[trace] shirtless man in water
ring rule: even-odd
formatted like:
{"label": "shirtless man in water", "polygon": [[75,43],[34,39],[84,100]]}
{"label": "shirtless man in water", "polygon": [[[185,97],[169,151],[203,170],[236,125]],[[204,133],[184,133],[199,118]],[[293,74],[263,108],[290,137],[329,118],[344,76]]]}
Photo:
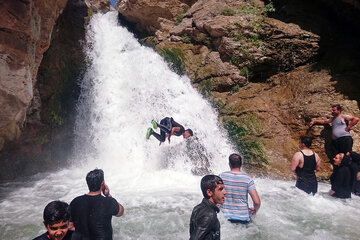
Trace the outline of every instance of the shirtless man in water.
{"label": "shirtless man in water", "polygon": [[295,153],[292,159],[291,166],[291,171],[296,173],[297,179],[296,183],[296,187],[304,191],[309,194],[311,193],[314,195],[317,191],[318,185],[315,173],[320,170],[320,166],[321,160],[317,153],[313,152],[310,148],[312,141],[311,137],[305,136],[301,136],[299,144],[300,151]]}

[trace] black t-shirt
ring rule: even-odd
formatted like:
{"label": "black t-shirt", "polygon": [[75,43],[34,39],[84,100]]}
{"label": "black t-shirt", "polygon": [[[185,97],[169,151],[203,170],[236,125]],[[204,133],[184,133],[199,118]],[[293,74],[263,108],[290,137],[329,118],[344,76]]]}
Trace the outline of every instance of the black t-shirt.
{"label": "black t-shirt", "polygon": [[[45,232],[45,233],[33,239],[34,240],[50,240],[50,236],[49,236],[48,232]],[[64,240],[71,240],[71,238],[73,231],[71,231],[69,230],[63,239]]]}
{"label": "black t-shirt", "polygon": [[100,194],[95,196],[84,195],[77,197],[70,203],[71,211],[71,218],[73,223],[75,227],[75,231],[71,239],[86,239],[107,240],[112,239],[112,229],[111,222],[112,216],[117,214],[119,211],[119,206],[117,202],[114,198],[109,197],[105,197]]}

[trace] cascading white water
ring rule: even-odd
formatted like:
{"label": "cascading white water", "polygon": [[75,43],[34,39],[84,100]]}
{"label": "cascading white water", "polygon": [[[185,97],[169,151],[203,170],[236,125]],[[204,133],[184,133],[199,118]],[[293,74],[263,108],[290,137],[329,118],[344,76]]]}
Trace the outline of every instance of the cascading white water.
{"label": "cascading white water", "polygon": [[[87,192],[85,174],[96,167],[104,169],[106,181],[110,188],[112,195],[126,207],[124,216],[113,219],[114,239],[145,239],[149,240],[188,239],[189,218],[193,207],[200,202],[202,197],[199,184],[201,177],[193,175],[192,172],[202,172],[206,168],[216,174],[227,169],[227,156],[234,151],[222,129],[218,126],[216,113],[211,107],[191,86],[188,78],[179,76],[169,70],[166,63],[151,49],[141,46],[133,36],[125,28],[118,26],[116,13],[111,12],[104,15],[96,14],[92,18],[87,35],[87,52],[89,60],[88,69],[82,82],[82,93],[78,108],[78,117],[75,131],[77,135],[76,151],[71,169],[65,169],[55,173],[39,174],[26,181],[4,183],[0,185],[0,239],[31,239],[44,231],[42,224],[42,210],[48,202],[58,199],[69,202],[75,197]],[[330,198],[325,194],[329,189],[329,184],[320,184],[319,193],[314,198],[292,187],[294,182],[265,179],[254,179],[262,201],[261,209],[248,228],[230,224],[219,214],[222,239],[360,239],[360,232],[356,228],[360,213],[360,199],[356,197],[346,201]],[[171,116],[181,124],[194,130],[194,137],[186,140],[181,137],[172,137],[170,145],[166,142],[159,146],[155,138],[145,139],[145,133],[152,119],[159,120],[166,116]]]}

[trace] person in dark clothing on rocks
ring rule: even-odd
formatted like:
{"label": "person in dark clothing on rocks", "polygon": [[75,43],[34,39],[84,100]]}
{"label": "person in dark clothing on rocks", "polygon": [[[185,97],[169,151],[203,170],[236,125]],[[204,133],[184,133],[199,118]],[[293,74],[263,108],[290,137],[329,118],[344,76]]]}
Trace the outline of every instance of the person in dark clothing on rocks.
{"label": "person in dark clothing on rocks", "polygon": [[312,141],[311,137],[305,136],[301,136],[299,144],[300,151],[295,153],[292,159],[291,166],[291,171],[295,173],[297,177],[296,186],[298,188],[309,194],[311,193],[314,195],[317,191],[318,185],[315,173],[319,171],[320,169],[321,160],[317,153],[313,152],[310,148]]}
{"label": "person in dark clothing on rocks", "polygon": [[332,105],[332,117],[328,119],[322,120],[314,120],[310,122],[309,126],[311,127],[315,124],[327,124],[331,123],[332,127],[332,144],[334,155],[338,153],[343,153],[352,152],[353,140],[350,134],[350,129],[359,122],[359,118],[353,116],[347,115],[342,115],[342,107],[338,104],[335,105]]}
{"label": "person in dark clothing on rocks", "polygon": [[45,208],[43,214],[43,223],[47,231],[43,234],[33,239],[34,240],[71,240],[72,231],[69,230],[69,226],[70,212],[69,206],[67,203],[60,201],[51,201]]}
{"label": "person in dark clothing on rocks", "polygon": [[202,178],[201,183],[201,189],[204,197],[201,203],[193,208],[190,221],[190,240],[220,240],[220,223],[217,217],[217,213],[220,211],[216,204],[221,204],[224,202],[226,193],[224,185],[222,180],[220,177],[213,175],[207,175]]}
{"label": "person in dark clothing on rocks", "polygon": [[[123,215],[124,209],[122,205],[117,202],[110,194],[109,188],[104,181],[104,172],[100,169],[96,169],[87,173],[86,179],[89,190],[89,193],[75,198],[70,204],[71,212],[71,219],[75,228],[75,232],[73,233],[72,240],[90,240],[94,239],[111,240],[113,233],[111,223],[112,216],[119,217]],[[101,195],[102,192],[104,196]]]}
{"label": "person in dark clothing on rocks", "polygon": [[349,166],[350,157],[343,154],[344,153],[340,153],[335,156],[334,161],[334,169],[333,173],[330,178],[331,184],[331,190],[329,191],[329,195],[334,197],[341,198],[351,198],[351,172]]}
{"label": "person in dark clothing on rocks", "polygon": [[170,143],[170,139],[172,135],[179,136],[183,135],[182,136],[187,139],[188,138],[192,136],[193,136],[193,131],[190,129],[186,129],[181,125],[175,121],[172,117],[166,117],[160,121],[160,123],[155,122],[157,121],[152,120],[151,122],[153,126],[154,129],[160,128],[160,134],[156,133],[152,128],[148,128],[146,136],[146,139],[149,139],[152,134],[156,139],[160,141],[159,145],[161,145],[161,143],[165,141],[166,137],[168,138],[168,142]]}

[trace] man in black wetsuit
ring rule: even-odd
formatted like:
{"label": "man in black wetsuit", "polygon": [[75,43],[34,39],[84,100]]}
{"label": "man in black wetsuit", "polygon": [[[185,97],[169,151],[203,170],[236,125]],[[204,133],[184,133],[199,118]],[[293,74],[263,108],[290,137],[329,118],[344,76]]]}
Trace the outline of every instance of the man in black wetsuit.
{"label": "man in black wetsuit", "polygon": [[[122,205],[118,203],[115,199],[111,197],[109,188],[104,181],[104,172],[100,169],[96,169],[87,173],[86,179],[89,190],[89,193],[75,198],[70,204],[71,212],[71,219],[75,228],[75,232],[73,233],[72,240],[89,240],[94,239],[111,240],[113,232],[112,231],[111,220],[113,216],[119,217],[123,215],[124,209]],[[102,192],[104,196],[101,195]]]}
{"label": "man in black wetsuit", "polygon": [[160,123],[155,122],[157,121],[152,120],[151,123],[153,124],[153,128],[155,129],[160,128],[160,134],[156,133],[152,128],[148,128],[146,137],[148,140],[151,135],[152,135],[160,141],[160,144],[165,141],[166,136],[167,137],[170,144],[170,138],[172,135],[179,136],[183,135],[182,136],[187,139],[188,138],[192,136],[193,136],[193,132],[190,128],[185,130],[183,126],[178,123],[171,117],[166,117],[160,121]]}
{"label": "man in black wetsuit", "polygon": [[315,173],[320,170],[320,166],[321,160],[317,153],[314,153],[310,148],[312,141],[311,137],[305,136],[301,136],[299,144],[300,151],[295,153],[292,159],[291,166],[291,171],[296,173],[297,179],[296,183],[296,187],[304,191],[309,194],[311,193],[314,195],[317,191],[318,185]]}
{"label": "man in black wetsuit", "polygon": [[220,177],[213,175],[207,175],[202,178],[201,183],[201,189],[204,197],[202,201],[199,205],[195,206],[192,212],[190,223],[190,240],[220,240],[220,223],[217,217],[217,213],[219,212],[219,208],[215,205],[224,203],[226,191],[222,180]]}
{"label": "man in black wetsuit", "polygon": [[46,232],[32,240],[71,240],[72,231],[69,230],[69,223],[70,215],[69,206],[67,203],[60,201],[51,201],[45,208],[43,214],[43,222],[47,232]]}

